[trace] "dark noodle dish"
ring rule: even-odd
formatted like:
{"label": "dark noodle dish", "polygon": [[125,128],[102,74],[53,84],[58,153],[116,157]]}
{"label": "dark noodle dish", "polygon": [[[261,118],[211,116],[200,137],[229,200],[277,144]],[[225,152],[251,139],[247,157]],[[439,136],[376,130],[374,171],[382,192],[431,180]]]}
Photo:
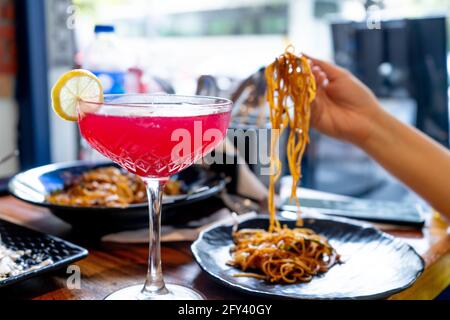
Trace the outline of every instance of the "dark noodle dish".
{"label": "dark noodle dish", "polygon": [[[139,177],[113,166],[108,166],[90,170],[73,179],[61,190],[57,190],[46,197],[46,201],[53,204],[68,206],[91,207],[126,207],[132,204],[147,203],[147,198],[145,184]],[[182,182],[174,180],[169,180],[166,185],[164,191],[164,195],[177,195],[181,194]]]}

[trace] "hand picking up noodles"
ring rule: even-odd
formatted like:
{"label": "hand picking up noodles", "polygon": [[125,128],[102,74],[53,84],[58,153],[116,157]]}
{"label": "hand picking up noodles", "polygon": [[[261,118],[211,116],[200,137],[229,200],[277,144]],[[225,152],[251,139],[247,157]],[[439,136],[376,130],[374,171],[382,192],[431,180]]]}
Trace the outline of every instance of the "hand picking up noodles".
{"label": "hand picking up noodles", "polygon": [[[291,195],[291,200],[295,200],[299,209],[299,201],[296,195],[297,185],[301,177],[301,162],[306,146],[309,141],[309,133],[311,109],[311,104],[315,97],[316,89],[315,79],[312,73],[308,59],[303,56],[297,56],[291,52],[293,47],[288,47],[286,51],[271,64],[266,69],[267,93],[266,97],[270,108],[270,118],[272,130],[271,141],[271,158],[270,164],[271,172],[269,190],[269,209],[270,221],[268,230],[256,229],[243,229],[234,233],[233,237],[235,245],[232,249],[232,259],[227,263],[244,271],[250,271],[254,273],[241,273],[234,275],[263,279],[270,282],[285,283],[308,282],[316,274],[328,271],[339,260],[339,256],[329,243],[327,239],[306,228],[298,228],[290,229],[285,226],[282,227],[276,217],[276,211],[274,199],[275,184],[279,177],[281,170],[281,162],[275,150],[280,136],[286,128],[290,129],[287,145],[287,154],[289,167],[293,180]],[[297,225],[303,225],[300,217]]]}

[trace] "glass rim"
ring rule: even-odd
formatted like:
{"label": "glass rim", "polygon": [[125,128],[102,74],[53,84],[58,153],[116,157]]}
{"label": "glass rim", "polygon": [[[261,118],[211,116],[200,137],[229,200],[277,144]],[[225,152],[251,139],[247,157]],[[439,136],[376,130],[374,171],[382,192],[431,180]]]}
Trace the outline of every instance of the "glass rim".
{"label": "glass rim", "polygon": [[138,108],[143,107],[158,107],[158,105],[163,105],[167,107],[169,105],[173,105],[177,102],[183,102],[182,99],[185,98],[187,103],[189,103],[189,99],[194,100],[200,100],[202,99],[211,101],[211,103],[193,103],[194,106],[199,107],[213,107],[218,108],[231,107],[234,103],[229,99],[221,97],[200,95],[181,95],[177,94],[155,93],[132,93],[130,94],[106,94],[102,97],[107,98],[111,98],[118,97],[116,98],[126,97],[145,97],[149,98],[154,97],[171,97],[176,99],[180,98],[180,101],[168,102],[167,103],[163,102],[158,103],[144,102],[140,103],[136,102],[118,102],[116,103],[108,101],[103,101],[101,102],[97,101],[81,100],[81,103],[92,104],[100,106],[123,107],[134,107]]}

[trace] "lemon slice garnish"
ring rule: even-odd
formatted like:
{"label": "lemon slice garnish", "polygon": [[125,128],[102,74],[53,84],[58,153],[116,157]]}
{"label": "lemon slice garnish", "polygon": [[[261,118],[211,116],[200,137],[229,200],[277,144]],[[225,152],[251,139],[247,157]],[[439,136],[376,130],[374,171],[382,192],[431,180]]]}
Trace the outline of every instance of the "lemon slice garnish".
{"label": "lemon slice garnish", "polygon": [[79,69],[75,69],[63,74],[57,81],[53,87],[51,92],[52,104],[55,113],[65,120],[72,121],[77,121],[78,117],[78,105],[81,100],[92,102],[103,102],[103,89],[100,81],[94,74],[87,70]]}

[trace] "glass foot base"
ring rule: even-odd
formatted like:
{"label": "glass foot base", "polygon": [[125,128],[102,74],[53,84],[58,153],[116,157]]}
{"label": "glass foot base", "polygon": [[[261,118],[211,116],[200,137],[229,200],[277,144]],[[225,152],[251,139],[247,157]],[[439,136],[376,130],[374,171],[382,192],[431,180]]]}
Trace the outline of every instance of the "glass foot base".
{"label": "glass foot base", "polygon": [[105,300],[204,300],[204,298],[201,294],[194,290],[180,285],[172,284],[166,284],[166,288],[170,291],[166,294],[158,295],[153,295],[143,294],[142,291],[143,285],[137,285],[126,287],[117,291],[112,293],[105,298]]}

